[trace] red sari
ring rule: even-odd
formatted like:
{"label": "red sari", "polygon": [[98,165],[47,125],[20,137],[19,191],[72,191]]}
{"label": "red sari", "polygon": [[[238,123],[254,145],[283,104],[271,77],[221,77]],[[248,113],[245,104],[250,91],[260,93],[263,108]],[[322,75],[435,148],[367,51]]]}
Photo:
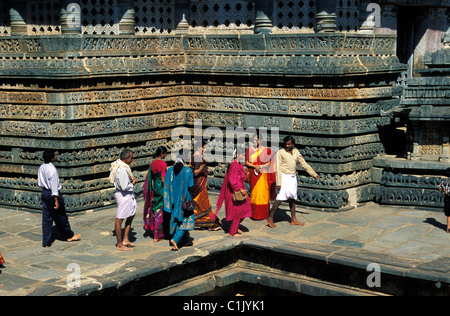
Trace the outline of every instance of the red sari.
{"label": "red sari", "polygon": [[0,265],[3,265],[5,262],[0,252]]}
{"label": "red sari", "polygon": [[[252,210],[252,219],[259,220],[266,219],[269,217],[270,209],[270,200],[274,199],[276,195],[276,191],[275,174],[272,167],[270,166],[261,170],[261,172],[257,174],[250,167],[250,199]],[[271,149],[266,147],[260,147],[258,150],[253,147],[249,147],[246,151],[246,155],[245,160],[255,165],[261,165],[266,164],[271,161],[272,153]]]}

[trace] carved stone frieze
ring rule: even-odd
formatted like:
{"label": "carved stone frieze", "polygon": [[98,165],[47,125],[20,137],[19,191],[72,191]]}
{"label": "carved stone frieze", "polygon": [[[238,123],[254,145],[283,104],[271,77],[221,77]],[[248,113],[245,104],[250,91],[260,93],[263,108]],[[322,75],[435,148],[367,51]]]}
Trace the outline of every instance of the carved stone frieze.
{"label": "carved stone frieze", "polygon": [[101,136],[95,138],[83,139],[53,140],[49,139],[31,139],[20,137],[4,137],[2,144],[6,146],[25,148],[51,148],[59,150],[73,150],[81,148],[95,148],[101,146],[109,146],[112,144],[122,144],[140,142],[146,142],[149,138],[162,139],[170,139],[171,135],[171,129],[169,130],[162,130],[147,132],[149,131],[129,135]]}
{"label": "carved stone frieze", "polygon": [[363,118],[355,120],[352,119],[335,121],[329,120],[303,119],[294,117],[292,127],[293,131],[299,130],[305,133],[317,133],[329,135],[339,135],[358,134],[376,132],[380,126],[384,126],[390,124],[390,118],[382,117],[374,117],[370,118]]}
{"label": "carved stone frieze", "polygon": [[358,145],[344,148],[334,149],[328,149],[324,147],[313,147],[307,146],[300,150],[301,154],[309,161],[334,162],[346,162],[360,159],[360,160],[372,158],[376,156],[384,153],[384,146],[380,143],[368,143],[370,144]]}
{"label": "carved stone frieze", "polygon": [[[298,116],[312,115],[317,116],[334,116],[379,115],[381,111],[386,111],[398,105],[398,100],[392,100],[373,102],[362,102],[322,101],[287,99],[294,94],[287,88],[282,98],[273,98],[273,88],[254,88],[261,98],[239,97],[215,97],[226,90],[230,90],[231,94],[236,93],[230,89],[207,89],[210,97],[186,95],[186,90],[192,90],[185,86],[178,88],[139,88],[131,90],[110,90],[78,92],[53,92],[45,98],[43,92],[28,92],[31,98],[27,100],[30,104],[18,104],[26,100],[11,97],[8,91],[0,92],[0,97],[4,97],[6,104],[0,104],[0,112],[5,119],[46,119],[59,120],[115,117],[125,115],[133,115],[157,113],[164,110],[169,111],[188,109],[196,109],[226,111],[253,111],[284,114],[294,114]],[[45,99],[53,99],[52,103],[65,103],[57,105],[44,105],[38,102]],[[306,95],[313,92],[302,90]],[[73,105],[70,104],[82,102],[85,104]]]}
{"label": "carved stone frieze", "polygon": [[6,121],[0,122],[0,130],[4,135],[19,136],[48,136],[57,135],[62,138],[94,136],[108,132],[124,132],[132,130],[135,131],[160,127],[167,127],[181,125],[185,122],[184,112],[174,112],[176,113],[156,114],[151,116],[129,117],[121,117],[111,120],[92,121],[79,123],[57,123],[53,124],[45,122],[34,122]]}
{"label": "carved stone frieze", "polygon": [[[338,209],[344,207],[348,205],[349,193],[345,190],[325,190],[322,188],[311,189],[303,188],[298,188],[298,202],[304,205],[322,208],[331,209]],[[222,179],[218,178],[208,178],[208,188],[219,190],[222,184]]]}
{"label": "carved stone frieze", "polygon": [[298,190],[298,201],[303,204],[312,206],[316,207],[337,208],[343,207],[349,204],[348,203],[349,195],[347,191],[343,190],[338,191],[324,190],[316,190],[304,189],[302,188]]}
{"label": "carved stone frieze", "polygon": [[[64,198],[66,210],[69,213],[97,209],[104,207],[109,207],[115,204],[114,195],[115,188],[108,188],[110,189],[94,190],[87,193],[74,195],[66,194]],[[0,202],[2,206],[18,208],[22,209],[26,208],[31,209],[40,209],[42,208],[40,196],[40,192],[35,192],[5,189],[0,192]],[[143,189],[141,183],[138,183],[135,187],[134,193],[138,196],[142,196]]]}
{"label": "carved stone frieze", "polygon": [[376,201],[380,203],[386,204],[405,205],[413,206],[434,207],[443,207],[444,202],[442,193],[435,189],[420,189],[401,187],[385,187],[381,186],[377,188]]}
{"label": "carved stone frieze", "polygon": [[[66,194],[78,194],[85,193],[93,191],[107,189],[111,189],[111,184],[107,178],[102,178],[91,180],[85,180],[69,178],[61,181],[62,190],[60,191]],[[42,192],[41,191],[37,184],[37,177],[33,178],[4,178],[0,179],[0,187],[3,189],[25,189],[38,192]],[[138,182],[142,182],[145,178],[146,173],[136,172],[136,171],[132,173],[137,177]]]}
{"label": "carved stone frieze", "polygon": [[402,187],[419,188],[436,189],[438,186],[444,179],[443,177],[435,176],[421,176],[389,172],[390,171],[385,171],[381,180],[381,184],[385,186]]}
{"label": "carved stone frieze", "polygon": [[[123,144],[117,145],[108,148],[100,147],[75,151],[68,151],[58,152],[58,159],[55,164],[59,167],[71,167],[111,162],[117,158],[119,152],[124,149]],[[40,165],[42,162],[42,155],[43,151],[29,151],[19,148],[15,148],[10,152],[0,152],[0,162],[9,163],[16,163],[34,165]],[[157,147],[162,145],[172,147],[173,141],[169,139],[161,139],[153,138],[153,139],[140,146],[128,146],[135,154],[138,157],[152,156],[155,152]],[[152,133],[149,135],[156,135]]]}
{"label": "carved stone frieze", "polygon": [[[110,75],[158,73],[172,74],[177,72],[188,73],[227,73],[234,74],[311,75],[359,74],[373,71],[390,72],[403,67],[395,58],[395,39],[391,36],[342,35],[337,33],[328,35],[306,34],[241,35],[210,35],[206,36],[184,35],[144,37],[126,36],[100,36],[86,35],[81,37],[73,36],[40,36],[4,37],[0,38],[0,52],[4,57],[0,59],[0,71],[5,76],[25,76],[58,78],[72,76],[88,77]],[[359,55],[359,60],[355,61],[355,54]]]}
{"label": "carved stone frieze", "polygon": [[[371,179],[372,158],[385,152],[378,130],[392,123],[391,118],[380,114],[397,108],[402,89],[395,85],[396,74],[403,68],[395,56],[395,38],[391,36],[370,36],[351,34],[291,34],[226,35],[96,36],[13,36],[0,38],[0,82],[0,132],[3,138],[0,153],[0,205],[40,209],[39,190],[36,184],[36,175],[44,148],[58,149],[57,166],[69,211],[87,210],[114,204],[113,187],[107,180],[110,166],[123,148],[129,147],[134,153],[133,169],[138,179],[135,195],[141,196],[144,178],[157,146],[165,145],[171,153],[178,140],[171,138],[175,127],[187,127],[191,136],[195,135],[195,124],[200,120],[204,129],[215,126],[225,135],[227,128],[277,128],[280,133],[269,138],[279,143],[285,135],[294,135],[299,149],[307,161],[322,177],[318,180],[312,179],[298,166],[299,202],[307,205],[338,209],[346,206],[350,199],[348,190],[357,190],[357,201],[367,201],[375,196]],[[219,185],[227,168],[224,163],[211,163],[211,181]],[[235,145],[215,139],[219,146]]]}
{"label": "carved stone frieze", "polygon": [[[296,144],[299,144],[303,146],[312,146],[335,147],[344,147],[358,145],[368,143],[372,143],[380,141],[379,135],[375,133],[373,134],[361,135],[345,136],[337,138],[326,138],[309,134],[310,135],[297,135],[293,137],[296,139]],[[280,133],[280,139],[288,135],[286,134]]]}
{"label": "carved stone frieze", "polygon": [[[13,103],[40,104],[44,105],[47,101],[45,92],[30,92],[32,91],[17,92],[9,91],[5,92],[1,91],[0,94],[0,102],[8,104],[9,103]],[[1,59],[0,62],[1,64]]]}

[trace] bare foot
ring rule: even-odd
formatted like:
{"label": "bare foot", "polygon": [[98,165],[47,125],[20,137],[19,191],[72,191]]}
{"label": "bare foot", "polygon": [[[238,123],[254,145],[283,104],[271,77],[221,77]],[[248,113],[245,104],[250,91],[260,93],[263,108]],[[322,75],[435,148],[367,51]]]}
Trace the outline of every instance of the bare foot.
{"label": "bare foot", "polygon": [[242,237],[242,234],[238,232],[239,233],[237,233],[233,235],[230,234],[231,237]]}
{"label": "bare foot", "polygon": [[121,251],[130,251],[133,249],[131,248],[130,248],[122,244],[123,245],[117,245],[116,248]]}
{"label": "bare foot", "polygon": [[123,242],[123,245],[129,247],[136,247],[136,245],[130,242]]}
{"label": "bare foot", "polygon": [[277,227],[274,223],[272,219],[269,218],[267,221],[269,227],[273,228],[277,228]]}
{"label": "bare foot", "polygon": [[294,225],[292,226],[297,225],[304,226],[305,224],[301,222],[300,223],[297,219],[293,219],[291,222],[291,225]]}
{"label": "bare foot", "polygon": [[170,241],[170,242],[172,246],[172,250],[174,251],[178,251],[179,249],[176,243],[172,238]]}
{"label": "bare foot", "polygon": [[75,235],[71,238],[67,239],[67,242],[78,241],[80,240],[81,234],[76,234],[78,235]]}
{"label": "bare foot", "polygon": [[243,232],[243,231],[238,229],[237,232],[237,233],[242,234]]}
{"label": "bare foot", "polygon": [[156,243],[161,241],[164,239],[155,239],[153,240],[155,244]]}

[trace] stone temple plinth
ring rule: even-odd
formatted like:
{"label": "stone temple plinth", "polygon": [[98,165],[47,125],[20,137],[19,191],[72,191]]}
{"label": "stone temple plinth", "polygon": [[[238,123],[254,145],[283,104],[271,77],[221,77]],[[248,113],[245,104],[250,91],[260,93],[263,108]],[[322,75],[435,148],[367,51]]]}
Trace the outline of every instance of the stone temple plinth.
{"label": "stone temple plinth", "polygon": [[[338,209],[375,198],[377,184],[372,181],[372,159],[384,153],[383,136],[392,124],[392,117],[380,115],[398,107],[402,90],[396,83],[397,76],[404,68],[395,55],[396,37],[389,35],[334,33],[300,34],[159,35],[151,36],[125,35],[78,35],[4,36],[0,38],[0,95],[1,129],[0,161],[0,206],[40,209],[40,191],[37,185],[36,175],[44,148],[53,148],[59,152],[58,167],[68,212],[94,209],[114,203],[113,188],[107,179],[111,162],[115,160],[122,149],[128,147],[135,153],[132,168],[139,179],[135,194],[140,195],[144,178],[157,146],[164,145],[170,149],[174,143],[170,135],[175,127],[183,126],[192,129],[196,120],[201,120],[204,128],[213,126],[225,130],[228,126],[248,128],[278,127],[280,140],[287,135],[294,135],[299,149],[307,161],[322,177],[316,181],[299,169],[299,203],[316,207]],[[211,187],[219,187],[227,165],[221,163],[211,164]]]}

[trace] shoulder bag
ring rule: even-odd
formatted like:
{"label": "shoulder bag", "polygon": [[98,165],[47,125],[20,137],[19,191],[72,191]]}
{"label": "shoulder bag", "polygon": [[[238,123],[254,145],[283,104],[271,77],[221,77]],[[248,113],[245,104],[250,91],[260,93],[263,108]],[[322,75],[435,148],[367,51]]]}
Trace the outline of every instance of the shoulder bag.
{"label": "shoulder bag", "polygon": [[[194,212],[197,208],[198,206],[196,201],[192,200],[187,200],[187,196],[182,193],[182,203],[181,207],[184,213],[184,217],[188,217],[194,214]],[[184,165],[183,167],[183,184],[182,189],[184,193],[184,182],[185,174]]]}

